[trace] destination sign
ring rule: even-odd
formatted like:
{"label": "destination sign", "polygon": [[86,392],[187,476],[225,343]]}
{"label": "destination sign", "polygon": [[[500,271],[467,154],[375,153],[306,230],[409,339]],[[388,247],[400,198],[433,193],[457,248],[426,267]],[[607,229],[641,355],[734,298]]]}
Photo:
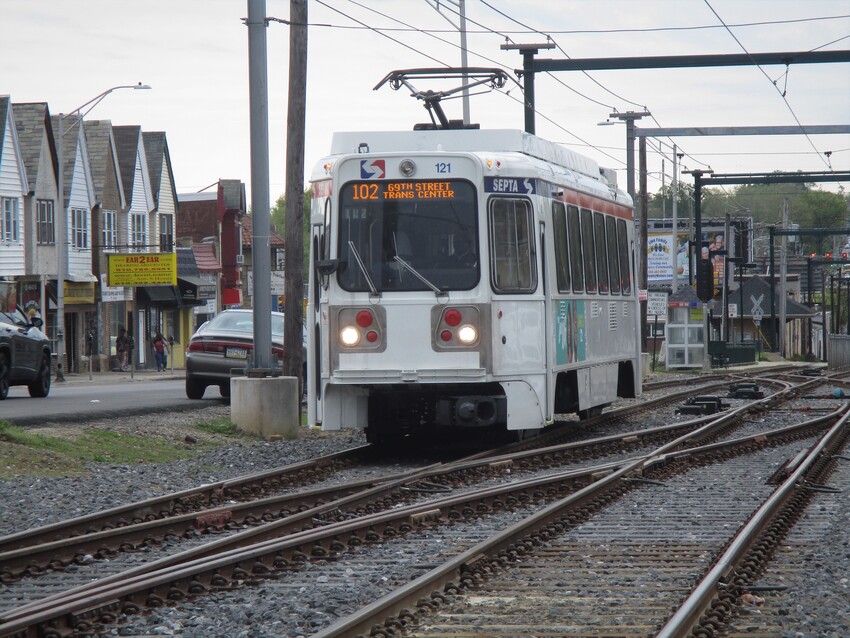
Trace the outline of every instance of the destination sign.
{"label": "destination sign", "polygon": [[352,200],[358,201],[403,200],[408,199],[414,200],[453,199],[457,196],[454,183],[448,181],[403,181],[361,182],[348,184],[346,188],[351,190]]}
{"label": "destination sign", "polygon": [[516,194],[534,194],[536,191],[536,180],[531,178],[484,177],[485,192]]}

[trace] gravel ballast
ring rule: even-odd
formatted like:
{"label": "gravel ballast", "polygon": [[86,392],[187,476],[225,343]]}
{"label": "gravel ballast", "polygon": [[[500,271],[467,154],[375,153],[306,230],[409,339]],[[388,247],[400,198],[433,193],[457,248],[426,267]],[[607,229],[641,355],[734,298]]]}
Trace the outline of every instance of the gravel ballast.
{"label": "gravel ballast", "polygon": [[[389,588],[421,575],[446,551],[441,533],[436,532],[414,546],[395,547],[391,544],[362,547],[347,555],[329,570],[319,561],[288,577],[198,598],[197,605],[158,609],[106,629],[107,635],[260,638],[270,636],[310,636],[340,616],[373,601]],[[305,460],[365,443],[361,432],[324,433],[304,428],[299,439],[269,442],[246,439],[204,452],[191,459],[148,465],[91,464],[88,475],[54,478],[20,477],[0,482],[0,533],[7,534],[118,505]],[[833,636],[850,635],[846,614],[829,604],[850,608],[846,574],[850,573],[850,490],[845,483],[841,495],[832,495],[835,518],[828,532],[833,550],[820,557],[830,568],[806,572],[805,583],[793,588],[794,604],[783,637]],[[191,423],[229,417],[229,406],[216,406],[192,412],[122,418],[120,423],[87,423],[84,427],[107,427],[141,435],[153,433],[181,442],[189,434],[202,441],[206,435],[191,428]],[[468,532],[471,539],[492,530],[477,530],[474,523]],[[836,479],[846,483],[847,472],[838,472]],[[822,608],[823,614],[813,616],[805,611]],[[412,555],[398,556],[399,550]]]}

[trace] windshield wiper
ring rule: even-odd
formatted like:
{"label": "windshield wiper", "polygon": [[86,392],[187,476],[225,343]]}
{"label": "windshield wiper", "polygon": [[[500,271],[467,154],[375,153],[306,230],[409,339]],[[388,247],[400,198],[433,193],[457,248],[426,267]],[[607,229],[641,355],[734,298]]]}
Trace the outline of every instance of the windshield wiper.
{"label": "windshield wiper", "polygon": [[437,297],[442,294],[446,294],[442,290],[432,283],[421,274],[410,264],[397,255],[392,258],[409,271],[434,292]]}
{"label": "windshield wiper", "polygon": [[380,297],[380,293],[378,291],[371,278],[359,253],[352,240],[348,240],[349,247],[353,254],[358,265],[368,284],[371,291],[372,295]]}

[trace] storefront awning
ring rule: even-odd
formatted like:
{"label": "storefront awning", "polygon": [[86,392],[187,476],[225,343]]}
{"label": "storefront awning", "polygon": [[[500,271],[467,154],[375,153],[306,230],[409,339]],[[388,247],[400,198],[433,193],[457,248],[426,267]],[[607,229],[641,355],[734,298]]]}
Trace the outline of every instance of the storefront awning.
{"label": "storefront awning", "polygon": [[216,284],[199,277],[189,276],[178,276],[178,286],[182,303],[186,304],[197,305],[205,303],[208,300],[214,300],[216,297]]}
{"label": "storefront awning", "polygon": [[178,306],[180,298],[180,290],[175,286],[169,286],[140,286],[136,288],[139,301],[153,305],[173,307]]}

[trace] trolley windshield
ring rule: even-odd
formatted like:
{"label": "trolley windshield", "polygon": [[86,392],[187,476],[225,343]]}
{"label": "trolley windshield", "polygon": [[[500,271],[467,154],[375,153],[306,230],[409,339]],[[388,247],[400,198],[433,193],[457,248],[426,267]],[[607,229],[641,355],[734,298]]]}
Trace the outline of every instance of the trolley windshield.
{"label": "trolley windshield", "polygon": [[341,287],[352,292],[422,291],[427,290],[469,290],[479,281],[478,236],[475,189],[469,182],[461,180],[404,180],[400,181],[361,181],[347,183],[342,187],[339,206],[338,253],[340,261],[338,280]]}

